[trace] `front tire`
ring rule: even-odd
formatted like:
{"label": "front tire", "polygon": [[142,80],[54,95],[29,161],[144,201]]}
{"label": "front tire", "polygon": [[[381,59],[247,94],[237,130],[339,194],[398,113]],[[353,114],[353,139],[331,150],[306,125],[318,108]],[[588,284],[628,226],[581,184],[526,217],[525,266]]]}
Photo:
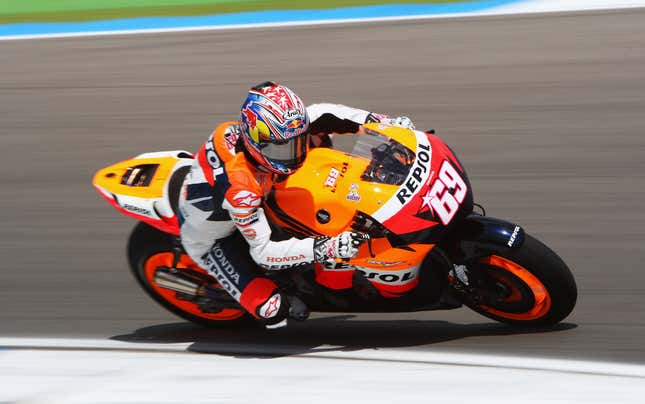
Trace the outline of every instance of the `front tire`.
{"label": "front tire", "polygon": [[[217,313],[207,313],[202,311],[197,304],[178,298],[175,291],[158,286],[154,280],[154,273],[159,266],[171,267],[173,262],[173,236],[163,232],[147,224],[140,222],[134,227],[128,242],[127,252],[130,269],[136,280],[149,296],[166,309],[175,314],[194,323],[209,327],[227,327],[247,325],[253,323],[251,316],[239,309],[224,309]],[[186,254],[182,255],[177,267],[207,274],[204,270],[196,265]]]}
{"label": "front tire", "polygon": [[474,265],[468,265],[475,273],[477,301],[465,302],[469,307],[483,315],[501,322],[517,325],[540,326],[556,324],[568,316],[574,308],[577,298],[577,289],[575,281],[569,269],[559,256],[548,247],[527,233],[524,242],[518,249],[500,248],[489,255],[479,259]]}

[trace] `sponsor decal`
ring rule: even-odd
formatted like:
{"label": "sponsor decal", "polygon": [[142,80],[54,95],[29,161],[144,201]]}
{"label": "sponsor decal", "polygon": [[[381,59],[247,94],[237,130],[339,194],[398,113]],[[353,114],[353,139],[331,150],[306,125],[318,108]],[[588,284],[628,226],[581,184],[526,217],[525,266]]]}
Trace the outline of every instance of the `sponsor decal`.
{"label": "sponsor decal", "polygon": [[242,230],[242,234],[249,240],[254,240],[257,236],[257,234],[255,230],[251,228],[246,229]]}
{"label": "sponsor decal", "polygon": [[515,226],[514,230],[511,235],[507,243],[508,248],[513,246],[515,242],[520,229],[520,227],[519,226]]}
{"label": "sponsor decal", "polygon": [[292,134],[301,133],[305,122],[301,119],[294,119],[287,124],[287,133]]}
{"label": "sponsor decal", "polygon": [[256,209],[256,211],[246,215],[241,215],[233,214],[232,216],[232,220],[239,226],[243,227],[248,226],[255,223],[259,220],[259,214]]}
{"label": "sponsor decal", "polygon": [[124,209],[129,211],[135,213],[147,216],[153,216],[151,211],[147,209],[132,205],[125,203],[122,206]]}
{"label": "sponsor decal", "polygon": [[[444,225],[448,225],[457,212],[467,193],[467,186],[459,174],[446,159],[442,164],[437,178],[422,198],[421,210],[427,207],[428,211],[434,216],[439,218]],[[433,171],[429,177],[430,181],[434,175]]]}
{"label": "sponsor decal", "polygon": [[330,215],[328,211],[324,209],[320,209],[316,214],[316,218],[319,223],[323,224],[327,224],[330,220]]}
{"label": "sponsor decal", "polygon": [[296,118],[300,116],[300,111],[299,113],[298,109],[291,109],[283,114],[282,117],[285,121],[288,120],[290,120]]}
{"label": "sponsor decal", "polygon": [[349,192],[346,196],[347,201],[359,202],[361,199],[361,197],[358,193],[358,184],[351,184]]}
{"label": "sponsor decal", "polygon": [[201,258],[204,264],[211,273],[215,274],[215,277],[222,287],[233,297],[239,300],[240,293],[239,288],[240,276],[225,256],[218,242],[212,250],[202,256]]}
{"label": "sponsor decal", "polygon": [[[348,170],[349,163],[343,162],[340,170],[333,168],[331,169],[326,181],[324,185],[329,188],[332,193],[335,193],[337,188],[337,180],[344,177]],[[334,175],[333,180],[329,179]],[[337,172],[333,172],[334,169]],[[331,180],[333,182],[327,182]]]}
{"label": "sponsor decal", "polygon": [[339,175],[340,175],[340,171],[339,170],[335,168],[331,168],[327,178],[326,179],[324,183],[325,188],[326,187],[335,187],[336,181]]}
{"label": "sponsor decal", "polygon": [[[323,268],[326,270],[331,270],[342,271],[355,270],[361,273],[366,280],[394,285],[401,285],[406,284],[416,279],[419,266],[412,267],[405,270],[397,271],[381,271],[370,268],[362,267],[356,267],[350,264],[341,262],[337,262],[333,260],[328,260],[323,263]],[[378,265],[385,264],[384,266],[392,266],[404,263],[402,262],[383,262],[370,260],[369,263],[378,263]]]}
{"label": "sponsor decal", "polygon": [[302,254],[298,255],[291,256],[275,257],[268,257],[266,258],[266,262],[273,263],[280,263],[298,261],[306,259],[306,256]]}
{"label": "sponsor decal", "polygon": [[376,282],[391,284],[398,284],[400,285],[408,283],[416,278],[418,267],[414,267],[404,271],[378,271],[368,268],[360,267],[356,269],[367,279]]}
{"label": "sponsor decal", "polygon": [[251,109],[247,108],[245,108],[242,112],[244,115],[247,121],[249,128],[253,129],[256,128],[257,124],[257,116]]}
{"label": "sponsor decal", "polygon": [[280,294],[276,294],[269,298],[269,299],[265,304],[260,307],[259,312],[260,316],[264,318],[271,318],[275,316],[279,311],[281,304],[281,298]]}
{"label": "sponsor decal", "polygon": [[387,262],[381,261],[371,260],[369,259],[365,261],[367,262],[367,263],[379,266],[388,267],[399,265],[404,263],[404,261]]}
{"label": "sponsor decal", "polygon": [[224,140],[226,148],[232,153],[230,154],[235,154],[235,147],[238,140],[241,134],[240,130],[239,125],[232,125],[228,127],[224,134]]}
{"label": "sponsor decal", "polygon": [[255,143],[260,142],[260,140],[270,140],[270,132],[269,128],[266,123],[261,120],[258,120],[258,116],[248,107],[247,107],[242,110],[242,115],[243,115],[241,120],[242,130],[247,130],[250,136]]}
{"label": "sponsor decal", "polygon": [[261,267],[267,270],[271,271],[275,271],[289,269],[299,266],[304,264],[301,262],[295,262],[297,263],[277,264],[271,265],[261,264]]}
{"label": "sponsor decal", "polygon": [[216,152],[215,153],[215,148],[213,142],[213,136],[211,135],[205,146],[205,150],[206,158],[213,171],[214,176],[221,175],[224,171],[223,167],[221,166],[221,162]]}
{"label": "sponsor decal", "polygon": [[403,205],[409,200],[422,183],[423,174],[427,173],[429,166],[431,149],[429,145],[419,144],[414,164],[411,170],[411,174],[396,195],[400,204]]}
{"label": "sponsor decal", "polygon": [[244,190],[238,192],[233,198],[233,206],[240,207],[259,207],[261,203],[261,197],[255,193],[248,191]]}

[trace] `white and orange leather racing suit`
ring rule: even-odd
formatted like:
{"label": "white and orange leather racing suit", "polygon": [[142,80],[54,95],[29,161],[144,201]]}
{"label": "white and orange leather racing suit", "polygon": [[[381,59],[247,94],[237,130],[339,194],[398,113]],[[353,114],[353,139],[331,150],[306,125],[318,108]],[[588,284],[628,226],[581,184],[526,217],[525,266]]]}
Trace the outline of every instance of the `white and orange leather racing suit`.
{"label": "white and orange leather racing suit", "polygon": [[[181,237],[184,248],[193,260],[217,279],[221,286],[250,313],[267,324],[273,324],[283,321],[288,313],[287,303],[274,282],[263,275],[263,270],[277,270],[311,263],[315,260],[313,238],[274,241],[269,223],[262,207],[263,198],[272,186],[275,176],[256,167],[243,151],[232,154],[239,135],[237,123],[231,122],[217,129],[200,149],[184,182],[179,202]],[[356,133],[360,125],[369,122],[379,122],[389,118],[383,115],[376,115],[363,110],[332,104],[315,104],[306,108],[310,118],[309,133]],[[225,130],[226,136],[220,138],[213,136],[221,130]]]}

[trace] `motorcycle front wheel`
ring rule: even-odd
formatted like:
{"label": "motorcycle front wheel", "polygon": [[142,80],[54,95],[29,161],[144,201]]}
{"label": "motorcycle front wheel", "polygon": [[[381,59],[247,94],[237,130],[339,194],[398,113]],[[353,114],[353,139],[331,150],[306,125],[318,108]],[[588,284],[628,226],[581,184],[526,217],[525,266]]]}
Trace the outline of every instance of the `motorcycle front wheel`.
{"label": "motorcycle front wheel", "polygon": [[517,325],[542,326],[556,324],[568,316],[574,308],[577,298],[577,289],[575,281],[569,269],[559,256],[548,247],[536,239],[527,234],[521,247],[514,249],[503,248],[479,259],[476,263],[469,265],[469,270],[473,271],[477,299],[464,302],[467,306],[485,316],[501,322]]}

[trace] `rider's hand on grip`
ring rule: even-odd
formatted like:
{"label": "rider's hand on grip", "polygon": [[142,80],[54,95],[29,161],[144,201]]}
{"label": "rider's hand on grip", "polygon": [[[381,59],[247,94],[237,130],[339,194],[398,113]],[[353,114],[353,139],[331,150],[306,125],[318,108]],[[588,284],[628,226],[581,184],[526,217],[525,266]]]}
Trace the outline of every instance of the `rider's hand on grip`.
{"label": "rider's hand on grip", "polygon": [[414,130],[415,126],[411,119],[405,116],[401,116],[392,119],[391,122],[392,125],[408,129],[410,129]]}
{"label": "rider's hand on grip", "polygon": [[323,262],[333,258],[347,259],[355,257],[358,253],[358,249],[362,243],[368,240],[369,236],[365,233],[349,232],[344,232],[335,237],[319,237],[314,240],[314,253],[315,261],[319,262]]}

